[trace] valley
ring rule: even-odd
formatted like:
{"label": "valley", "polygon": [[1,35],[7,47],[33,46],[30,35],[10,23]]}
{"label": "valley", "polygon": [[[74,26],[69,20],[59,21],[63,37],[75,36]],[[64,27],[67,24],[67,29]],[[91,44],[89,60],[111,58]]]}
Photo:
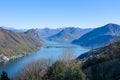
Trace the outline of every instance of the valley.
{"label": "valley", "polygon": [[[62,60],[62,64],[66,63],[66,60],[70,61],[70,63],[73,64],[75,59],[75,63],[72,67],[76,67],[74,66],[75,64],[77,65],[81,68],[77,71],[81,70],[86,76],[88,78],[91,80],[96,79],[94,75],[88,74],[94,71],[91,70],[95,68],[93,66],[100,69],[99,71],[101,74],[100,73],[99,75],[95,69],[97,75],[97,79],[101,78],[101,77],[102,72],[100,71],[102,66],[105,69],[109,67],[107,66],[112,66],[112,69],[116,71],[116,69],[109,63],[113,64],[117,64],[116,65],[115,67],[119,66],[118,61],[119,61],[119,57],[120,33],[120,26],[116,24],[110,23],[101,27],[92,29],[83,29],[72,27],[56,29],[47,29],[49,28],[42,29],[29,29],[24,32],[20,30],[19,32],[13,31],[9,29],[9,30],[2,28],[0,28],[0,72],[5,71],[7,72],[9,76],[12,76],[16,74],[20,74],[21,70],[25,68],[26,70],[26,65],[31,64],[33,62],[38,62],[38,60],[45,59],[50,59],[50,62],[51,60],[54,67],[54,63],[58,62]],[[106,74],[106,76],[108,79],[112,78],[113,73],[111,71],[109,78]],[[67,64],[71,65],[68,62],[65,66],[68,67]],[[114,75],[116,77],[120,75]],[[49,69],[50,66],[46,68]],[[119,74],[119,72],[116,73]]]}
{"label": "valley", "polygon": [[[75,57],[73,58],[76,58],[81,54],[86,52],[90,50],[86,48],[85,48],[75,45],[63,43],[56,42],[50,41],[46,41],[45,44],[47,46],[63,46],[59,48],[54,47],[50,48],[46,48],[45,46],[45,48],[41,48],[41,49],[35,52],[33,52],[33,53],[17,59],[11,60],[7,62],[1,62],[0,65],[0,72],[3,71],[7,71],[10,76],[11,74],[11,76],[15,74],[23,68],[25,64],[26,64],[32,61],[37,60],[41,58],[45,58],[45,59],[49,58],[53,60],[54,61],[55,61],[60,58],[58,57],[62,55],[62,54],[67,52],[68,54],[68,51],[74,53]],[[67,47],[65,46],[69,46],[69,48]]]}
{"label": "valley", "polygon": [[0,58],[0,80],[120,80],[120,9],[120,0],[0,0]]}

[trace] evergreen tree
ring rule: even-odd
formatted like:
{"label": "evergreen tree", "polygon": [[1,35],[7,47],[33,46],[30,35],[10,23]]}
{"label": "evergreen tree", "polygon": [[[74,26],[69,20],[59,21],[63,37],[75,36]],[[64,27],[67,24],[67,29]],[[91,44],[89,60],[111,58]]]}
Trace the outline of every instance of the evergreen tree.
{"label": "evergreen tree", "polygon": [[7,72],[2,71],[4,72],[1,73],[1,77],[0,80],[10,80],[10,78],[8,76]]}

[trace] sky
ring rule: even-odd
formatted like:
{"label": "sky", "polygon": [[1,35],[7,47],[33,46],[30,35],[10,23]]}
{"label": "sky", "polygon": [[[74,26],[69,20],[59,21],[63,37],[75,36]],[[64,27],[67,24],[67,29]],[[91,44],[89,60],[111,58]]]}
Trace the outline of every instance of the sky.
{"label": "sky", "polygon": [[72,27],[89,28],[93,28],[102,26],[109,23],[113,23],[120,24],[120,0],[0,0],[0,26],[11,27],[18,29],[22,29],[39,28],[46,28],[44,27],[53,28]]}

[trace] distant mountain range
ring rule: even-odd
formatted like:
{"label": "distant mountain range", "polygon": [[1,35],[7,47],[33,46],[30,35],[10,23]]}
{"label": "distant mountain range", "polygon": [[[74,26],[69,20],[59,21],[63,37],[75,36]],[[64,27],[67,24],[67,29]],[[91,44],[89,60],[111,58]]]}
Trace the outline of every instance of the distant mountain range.
{"label": "distant mountain range", "polygon": [[40,37],[45,39],[48,38],[48,37],[56,34],[62,30],[62,28],[58,28],[54,29],[45,28],[41,29],[37,28],[38,29],[34,29],[39,35]]}
{"label": "distant mountain range", "polygon": [[86,33],[92,30],[93,29],[84,29],[72,27],[69,27],[65,28],[58,33],[49,37],[48,36],[48,40],[52,41],[65,42],[69,43],[76,39],[77,39]]}
{"label": "distant mountain range", "polygon": [[[53,29],[47,28],[39,29],[41,28],[33,29],[31,30],[40,36],[38,37],[41,37],[41,39],[47,40],[60,42],[71,43],[86,47],[94,48],[103,46],[113,40],[119,39],[120,35],[120,25],[109,23],[111,24],[107,24],[101,27],[93,29],[88,28],[88,29],[75,28],[75,27],[59,28]],[[27,31],[27,30],[24,29],[18,30],[17,29],[4,27],[5,29],[10,30],[14,32],[20,32],[20,33],[22,32],[23,33]]]}
{"label": "distant mountain range", "polygon": [[14,32],[26,32],[28,30],[26,29],[18,29],[12,28],[1,26],[3,28],[7,30],[10,30]]}
{"label": "distant mountain range", "polygon": [[120,25],[110,23],[110,24],[105,25],[101,27],[95,29],[87,33],[78,39],[73,41],[72,43],[75,44],[81,45],[82,46],[95,48],[96,47],[100,47],[108,43],[109,43],[109,41],[118,39],[120,36]]}
{"label": "distant mountain range", "polygon": [[30,53],[36,50],[40,47],[41,47],[43,42],[39,36],[37,36],[39,35],[35,33],[31,30],[26,31],[28,32],[23,33],[19,33],[4,29],[0,27],[0,61],[9,59],[10,58],[15,58],[17,56],[22,56],[28,53]]}

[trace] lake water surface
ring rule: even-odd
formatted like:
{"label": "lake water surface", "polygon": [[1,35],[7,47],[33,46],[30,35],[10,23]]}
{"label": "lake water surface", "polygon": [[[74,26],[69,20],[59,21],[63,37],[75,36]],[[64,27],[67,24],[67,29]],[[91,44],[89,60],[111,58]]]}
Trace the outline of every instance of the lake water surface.
{"label": "lake water surface", "polygon": [[51,58],[55,60],[57,60],[58,59],[60,55],[64,53],[68,50],[72,51],[77,58],[80,54],[81,54],[86,52],[90,50],[86,48],[84,48],[79,46],[79,47],[76,45],[63,43],[56,42],[46,41],[45,45],[50,46],[75,46],[76,47],[77,46],[77,48],[69,48],[71,49],[65,48],[43,48],[34,53],[27,56],[23,57],[13,60],[11,60],[7,62],[1,62],[0,65],[0,72],[5,71],[11,76],[15,75],[19,71],[23,68],[25,64],[29,63],[31,61],[42,58],[47,58],[45,59],[50,58]]}

